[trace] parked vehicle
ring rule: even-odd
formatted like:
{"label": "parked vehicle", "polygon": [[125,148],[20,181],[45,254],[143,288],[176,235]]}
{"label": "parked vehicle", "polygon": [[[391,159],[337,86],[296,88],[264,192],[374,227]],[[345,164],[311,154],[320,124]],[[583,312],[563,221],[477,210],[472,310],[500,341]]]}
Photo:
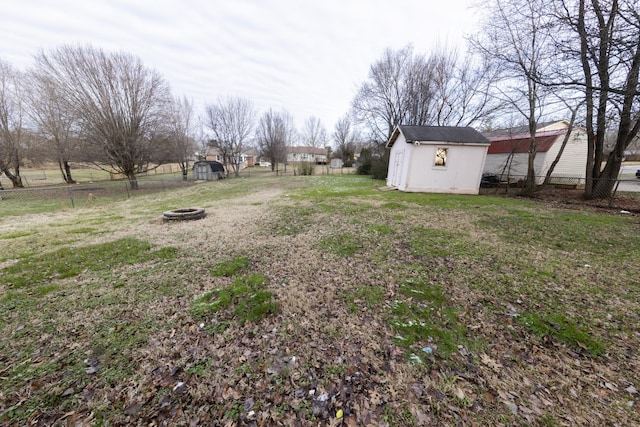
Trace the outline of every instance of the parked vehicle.
{"label": "parked vehicle", "polygon": [[639,180],[640,178],[640,170],[639,168],[636,172],[636,176]]}
{"label": "parked vehicle", "polygon": [[481,180],[480,186],[484,188],[490,188],[499,186],[500,182],[500,178],[497,174],[491,173],[483,173]]}

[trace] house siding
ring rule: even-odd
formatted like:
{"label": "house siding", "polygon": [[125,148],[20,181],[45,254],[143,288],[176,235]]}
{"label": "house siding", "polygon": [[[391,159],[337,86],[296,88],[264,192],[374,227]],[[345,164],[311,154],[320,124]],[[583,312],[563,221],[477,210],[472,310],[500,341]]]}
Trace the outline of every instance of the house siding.
{"label": "house siding", "polygon": [[[567,177],[584,179],[587,156],[587,135],[582,129],[574,129],[571,134],[562,156],[555,168],[552,176],[551,183],[565,183]],[[519,152],[513,154],[505,153],[487,154],[484,170],[486,172],[507,175],[516,178],[524,178],[528,172],[528,153]],[[536,181],[541,185],[549,168],[560,150],[564,134],[556,135],[552,144],[548,147],[548,151],[537,152],[534,162],[534,168],[536,175]],[[510,157],[512,157],[510,167],[506,167]]]}
{"label": "house siding", "polygon": [[[587,149],[587,133],[579,129],[572,131],[562,156],[555,168],[552,177],[559,178],[567,177],[584,179],[586,175]],[[545,175],[560,150],[563,138],[561,135],[547,153],[544,164],[541,169],[541,175]]]}

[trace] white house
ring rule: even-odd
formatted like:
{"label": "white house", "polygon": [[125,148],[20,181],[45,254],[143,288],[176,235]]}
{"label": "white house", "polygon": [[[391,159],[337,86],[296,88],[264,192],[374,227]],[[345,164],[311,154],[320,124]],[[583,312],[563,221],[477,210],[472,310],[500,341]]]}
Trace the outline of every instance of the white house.
{"label": "white house", "polygon": [[[560,158],[551,176],[551,183],[575,183],[585,178],[588,139],[585,129],[575,127],[570,130],[568,121],[559,121],[539,124],[535,134],[537,150],[534,165],[537,181],[542,182],[549,168],[559,152],[565,135],[570,131],[569,138]],[[503,177],[523,178],[527,175],[530,138],[528,127],[521,127],[485,132],[484,136],[491,141],[485,162],[484,171],[488,173],[495,173]]]}
{"label": "white house", "polygon": [[[243,169],[249,166],[253,166],[255,162],[257,155],[257,151],[254,147],[250,147],[244,150],[237,160],[240,169]],[[220,150],[216,146],[209,145],[206,150],[205,157],[206,160],[215,161],[224,163],[225,159]]]}
{"label": "white house", "polygon": [[401,126],[396,128],[386,145],[390,150],[390,156],[387,180],[387,185],[407,192],[420,192],[470,194],[478,194],[486,154],[490,141],[471,127],[409,126]]}
{"label": "white house", "polygon": [[326,164],[327,160],[327,150],[324,148],[305,146],[295,146],[287,148],[287,162],[310,162],[318,164]]}

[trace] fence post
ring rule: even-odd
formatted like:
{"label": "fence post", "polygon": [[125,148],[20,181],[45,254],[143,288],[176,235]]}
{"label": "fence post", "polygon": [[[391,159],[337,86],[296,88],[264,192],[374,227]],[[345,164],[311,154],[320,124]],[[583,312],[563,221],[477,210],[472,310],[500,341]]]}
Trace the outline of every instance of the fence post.
{"label": "fence post", "polygon": [[614,189],[611,193],[608,206],[610,209],[612,206],[613,200],[618,189],[620,182],[620,180],[616,180],[616,184]]}
{"label": "fence post", "polygon": [[75,208],[75,205],[72,193],[71,187],[67,187],[69,196],[72,206],[72,208]]}
{"label": "fence post", "polygon": [[127,181],[129,180],[125,181],[125,186],[127,197],[128,200],[130,198],[129,189],[129,181]]}

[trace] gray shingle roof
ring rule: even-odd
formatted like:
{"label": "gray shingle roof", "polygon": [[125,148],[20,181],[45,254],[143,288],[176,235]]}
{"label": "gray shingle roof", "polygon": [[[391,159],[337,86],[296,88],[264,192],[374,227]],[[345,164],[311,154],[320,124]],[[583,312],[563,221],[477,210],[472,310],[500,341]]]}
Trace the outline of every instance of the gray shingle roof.
{"label": "gray shingle roof", "polygon": [[479,143],[490,144],[490,141],[484,136],[473,128],[469,127],[435,126],[410,126],[400,125],[393,134],[386,147],[391,147],[398,136],[398,128],[402,133],[408,142],[423,141],[445,142],[452,143]]}

